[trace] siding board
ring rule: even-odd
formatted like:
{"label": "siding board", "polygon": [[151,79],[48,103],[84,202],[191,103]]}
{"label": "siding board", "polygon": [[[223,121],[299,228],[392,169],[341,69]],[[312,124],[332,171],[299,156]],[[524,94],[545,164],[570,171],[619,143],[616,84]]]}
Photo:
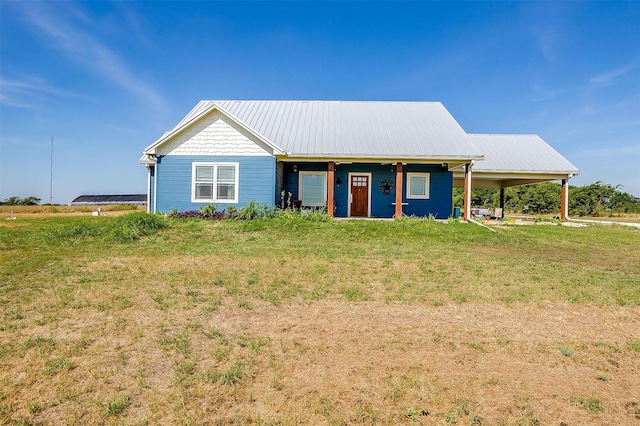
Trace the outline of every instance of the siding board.
{"label": "siding board", "polygon": [[238,204],[216,202],[220,209],[225,208],[230,205],[241,208],[251,201],[255,201],[261,204],[265,203],[273,207],[275,198],[275,174],[276,166],[274,157],[258,156],[165,156],[157,166],[157,172],[158,181],[156,206],[157,212],[166,213],[175,208],[180,211],[197,210],[209,202],[191,203],[192,173],[192,162],[237,162],[239,165]]}

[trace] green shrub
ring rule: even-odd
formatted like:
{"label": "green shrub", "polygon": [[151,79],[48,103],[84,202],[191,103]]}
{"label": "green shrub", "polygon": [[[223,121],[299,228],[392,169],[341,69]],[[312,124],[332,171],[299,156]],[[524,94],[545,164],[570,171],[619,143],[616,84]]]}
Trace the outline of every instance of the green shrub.
{"label": "green shrub", "polygon": [[280,219],[284,219],[288,221],[295,220],[305,220],[311,222],[328,222],[332,219],[326,212],[324,208],[300,209],[292,209],[289,208],[285,209],[278,209],[274,212],[274,216]]}
{"label": "green shrub", "polygon": [[226,211],[229,215],[230,218],[234,218],[237,216],[238,212],[237,208],[234,206],[228,206],[226,209]]}
{"label": "green shrub", "polygon": [[153,214],[142,212],[124,215],[118,218],[112,229],[110,234],[112,240],[120,242],[134,241],[143,236],[148,235],[156,231],[167,227],[167,220],[162,216],[157,214]]}
{"label": "green shrub", "polygon": [[269,218],[275,216],[275,211],[272,207],[265,203],[261,204],[257,202],[252,200],[238,211],[237,218],[243,220],[249,220],[261,218]]}
{"label": "green shrub", "polygon": [[201,207],[200,210],[204,218],[214,217],[217,211],[217,206],[213,204],[209,204]]}

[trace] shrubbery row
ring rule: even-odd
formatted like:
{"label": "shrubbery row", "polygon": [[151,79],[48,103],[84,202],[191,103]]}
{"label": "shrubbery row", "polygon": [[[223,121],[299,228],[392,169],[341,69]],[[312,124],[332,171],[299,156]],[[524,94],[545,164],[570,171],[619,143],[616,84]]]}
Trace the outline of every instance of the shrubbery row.
{"label": "shrubbery row", "polygon": [[226,210],[218,210],[218,206],[211,204],[204,206],[199,210],[195,210],[179,212],[177,209],[173,209],[166,217],[173,219],[193,219],[216,220],[232,219],[245,220],[276,218],[284,218],[289,219],[300,218],[317,222],[325,222],[330,220],[330,218],[323,209],[293,209],[289,208],[285,209],[274,208],[266,204],[260,204],[255,201],[250,201],[248,204],[238,209],[233,206],[226,207]]}

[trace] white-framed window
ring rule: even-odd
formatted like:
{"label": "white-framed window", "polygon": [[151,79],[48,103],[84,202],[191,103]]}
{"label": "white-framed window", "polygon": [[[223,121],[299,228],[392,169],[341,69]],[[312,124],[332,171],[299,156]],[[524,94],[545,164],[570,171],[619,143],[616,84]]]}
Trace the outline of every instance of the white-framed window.
{"label": "white-framed window", "polygon": [[239,163],[215,163],[193,162],[192,167],[192,202],[213,202],[238,203]]}
{"label": "white-framed window", "polygon": [[303,206],[325,206],[327,198],[327,172],[301,171],[299,174],[299,192],[298,196],[301,201]]}
{"label": "white-framed window", "polygon": [[430,177],[430,173],[423,173],[407,172],[406,199],[429,199]]}

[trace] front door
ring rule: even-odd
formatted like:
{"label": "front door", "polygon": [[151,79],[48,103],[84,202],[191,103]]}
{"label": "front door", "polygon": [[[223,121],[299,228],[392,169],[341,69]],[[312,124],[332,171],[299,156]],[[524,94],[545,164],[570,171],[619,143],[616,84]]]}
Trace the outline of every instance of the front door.
{"label": "front door", "polygon": [[369,175],[351,175],[351,198],[350,215],[358,217],[368,217],[369,195]]}

